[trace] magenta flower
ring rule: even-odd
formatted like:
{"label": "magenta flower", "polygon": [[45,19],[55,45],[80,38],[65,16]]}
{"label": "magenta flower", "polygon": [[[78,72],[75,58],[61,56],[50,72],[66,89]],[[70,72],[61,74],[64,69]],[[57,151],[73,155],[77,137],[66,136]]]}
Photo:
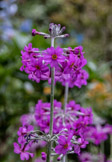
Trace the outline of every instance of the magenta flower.
{"label": "magenta flower", "polygon": [[36,123],[34,113],[30,113],[28,114],[22,115],[20,119],[20,121],[22,124],[23,125],[28,125],[33,123],[35,126],[35,121]]}
{"label": "magenta flower", "polygon": [[26,152],[27,150],[28,149],[24,149],[24,146],[20,148],[20,147],[17,143],[13,143],[14,147],[14,151],[16,154],[20,154],[20,159],[23,160],[27,160],[31,157],[32,159],[34,155],[33,153]]}
{"label": "magenta flower", "polygon": [[35,36],[37,33],[36,29],[32,29],[32,36]]}
{"label": "magenta flower", "polygon": [[77,46],[79,47],[75,47],[74,50],[74,54],[77,54],[79,57],[79,55],[83,55],[84,53],[83,51],[82,53],[83,47],[81,46]]}
{"label": "magenta flower", "polygon": [[78,154],[79,156],[80,154],[80,146],[75,144],[74,147],[74,153]]}
{"label": "magenta flower", "polygon": [[37,77],[40,77],[42,73],[45,73],[49,71],[48,67],[42,63],[42,60],[44,59],[40,58],[38,60],[34,59],[31,60],[32,68],[31,66],[31,71],[34,71],[35,72]]}
{"label": "magenta flower", "polygon": [[[40,58],[37,60],[33,58],[32,57],[30,65],[28,65],[28,70],[32,72],[39,81],[40,81],[40,79],[44,80],[48,78],[47,74],[49,73],[49,68],[45,65],[42,63],[42,58]],[[32,75],[32,79],[36,80],[33,78],[33,77]]]}
{"label": "magenta flower", "polygon": [[89,142],[83,139],[85,138],[80,138],[77,140],[78,144],[73,144],[74,149],[74,153],[75,153],[79,155],[80,155],[80,150],[81,148],[85,148],[88,143]]}
{"label": "magenta flower", "polygon": [[85,153],[81,153],[79,157],[80,161],[81,162],[92,162],[94,160],[91,154],[92,153],[87,152],[83,152]]}
{"label": "magenta flower", "polygon": [[25,135],[29,132],[35,129],[34,128],[32,125],[27,125],[29,126],[26,125],[24,126],[19,128],[18,132],[17,133],[19,137],[18,138],[18,142],[21,144],[25,143],[26,139],[25,140]]}
{"label": "magenta flower", "polygon": [[81,148],[85,148],[88,143],[89,145],[89,142],[85,140],[83,139],[85,138],[80,138],[79,137],[78,142]]}
{"label": "magenta flower", "polygon": [[99,125],[95,127],[91,127],[90,133],[91,133],[90,139],[91,139],[94,144],[98,145],[103,141],[104,141],[108,138],[108,134],[109,133],[105,132],[105,128]]}
{"label": "magenta flower", "polygon": [[45,152],[41,152],[41,154],[42,160],[46,160],[47,156]]}
{"label": "magenta flower", "polygon": [[32,48],[32,44],[30,42],[27,47],[26,45],[24,48],[24,51],[21,51],[22,57],[21,55],[22,60],[22,64],[23,64],[20,69],[22,72],[23,70],[27,73],[29,73],[29,70],[27,68],[28,64],[29,66],[31,62],[31,58],[37,58],[38,54],[39,53],[34,53],[34,51],[38,51],[38,48]]}
{"label": "magenta flower", "polygon": [[54,67],[58,68],[58,64],[59,64],[65,61],[65,57],[63,55],[63,49],[59,47],[56,48],[56,49],[53,47],[49,47],[51,48],[46,48],[48,49],[44,52],[46,53],[43,53],[45,62],[48,66],[49,63],[51,67]]}
{"label": "magenta flower", "polygon": [[68,65],[65,69],[65,73],[72,73],[77,70],[80,70],[82,66],[82,62],[81,61],[78,57],[78,56],[71,53],[69,54]]}
{"label": "magenta flower", "polygon": [[32,43],[29,43],[27,48],[27,46],[24,47],[24,50],[29,53],[33,52],[32,51]]}
{"label": "magenta flower", "polygon": [[70,135],[67,139],[65,136],[61,135],[62,136],[59,136],[58,142],[59,144],[55,147],[55,151],[56,153],[65,155],[67,152],[68,151],[69,151],[73,148],[71,147],[71,143],[70,139],[71,141],[71,137]]}
{"label": "magenta flower", "polygon": [[81,120],[84,120],[85,118],[86,124],[86,125],[94,123],[93,122],[93,117],[92,108],[90,107],[91,108],[87,108],[85,109],[81,108],[81,112],[84,113],[83,119]]}
{"label": "magenta flower", "polygon": [[87,85],[87,80],[89,76],[87,72],[86,71],[82,69],[81,71],[80,69],[80,72],[78,76],[77,75],[77,80],[75,82],[75,86],[79,87],[80,89],[82,85]]}
{"label": "magenta flower", "polygon": [[67,105],[68,108],[66,109],[71,110],[75,111],[75,110],[79,111],[80,109],[80,105],[75,103],[75,102],[76,101],[73,100],[69,101],[69,103]]}

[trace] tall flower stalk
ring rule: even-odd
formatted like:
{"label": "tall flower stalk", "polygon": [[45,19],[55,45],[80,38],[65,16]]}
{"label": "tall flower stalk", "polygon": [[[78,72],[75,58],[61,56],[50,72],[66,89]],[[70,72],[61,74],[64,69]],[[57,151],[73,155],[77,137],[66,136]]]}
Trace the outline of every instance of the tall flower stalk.
{"label": "tall flower stalk", "polygon": [[[57,38],[64,38],[70,36],[67,34],[63,34],[65,27],[61,27],[60,23],[58,25],[51,23],[49,26],[49,33],[38,32],[35,28],[31,31],[33,36],[40,35],[47,39],[47,38],[51,38],[51,47],[41,51],[37,48],[33,48],[31,43],[24,47],[24,50],[21,51],[22,57],[22,65],[20,69],[21,71],[25,71],[28,75],[29,79],[38,83],[42,80],[47,81],[51,86],[51,92],[50,103],[48,102],[43,103],[42,100],[38,100],[38,101],[35,107],[35,113],[24,116],[21,119],[22,127],[19,128],[18,133],[18,143],[14,142],[14,152],[20,155],[21,160],[28,160],[29,158],[33,158],[35,149],[34,150],[34,145],[38,146],[40,140],[41,147],[45,147],[47,144],[47,154],[44,152],[41,153],[41,158],[47,162],[51,162],[54,156],[57,156],[57,160],[65,162],[67,154],[75,154],[79,155],[82,148],[84,148],[89,144],[90,140],[97,144],[106,139],[107,135],[111,130],[110,126],[105,126],[107,127],[103,129],[107,132],[102,132],[103,139],[99,138],[95,138],[100,136],[97,128],[93,126],[93,116],[91,108],[84,108],[72,100],[68,102],[68,92],[69,88],[73,88],[75,86],[81,88],[82,85],[87,85],[88,73],[82,68],[87,64],[87,60],[84,57],[83,47],[81,46],[75,47],[73,50],[71,47],[65,48],[58,47],[54,48],[54,40]],[[62,108],[62,103],[54,99],[54,93],[55,85],[57,82],[61,83],[65,88],[64,104]],[[100,128],[101,132],[103,128]]]}
{"label": "tall flower stalk", "polygon": [[[54,92],[55,86],[54,85],[55,73],[55,69],[53,66],[51,69],[51,99],[50,103],[51,101],[50,115],[50,131],[49,129],[50,139],[52,137],[53,133],[53,118],[54,104]],[[47,147],[47,162],[50,162],[51,152],[52,143],[50,140]],[[54,47],[54,38],[51,38],[51,47]]]}

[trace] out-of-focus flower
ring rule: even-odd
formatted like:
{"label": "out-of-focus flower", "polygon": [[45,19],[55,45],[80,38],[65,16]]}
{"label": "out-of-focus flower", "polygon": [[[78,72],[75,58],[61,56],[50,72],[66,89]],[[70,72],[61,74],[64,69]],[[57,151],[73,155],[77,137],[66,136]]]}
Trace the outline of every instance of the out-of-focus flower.
{"label": "out-of-focus flower", "polygon": [[49,95],[51,92],[51,88],[49,87],[44,87],[44,91],[43,89],[44,94]]}
{"label": "out-of-focus flower", "polygon": [[25,20],[24,20],[20,26],[20,30],[23,32],[28,33],[26,32],[31,32],[32,26],[32,21],[29,19]]}

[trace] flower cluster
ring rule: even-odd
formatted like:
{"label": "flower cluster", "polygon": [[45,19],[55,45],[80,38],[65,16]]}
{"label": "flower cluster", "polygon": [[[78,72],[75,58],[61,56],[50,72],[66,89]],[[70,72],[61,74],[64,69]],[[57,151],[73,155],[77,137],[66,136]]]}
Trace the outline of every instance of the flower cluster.
{"label": "flower cluster", "polygon": [[[48,80],[49,84],[51,81],[51,69],[49,68],[55,67],[55,82],[61,82],[64,87],[67,82],[71,88],[75,86],[80,87],[87,84],[88,74],[84,69],[81,69],[87,64],[87,60],[84,57],[83,47],[81,46],[76,47],[73,49],[69,47],[70,48],[66,48],[56,47],[58,48],[51,47],[46,49],[46,50],[41,51],[40,52],[38,48],[32,48],[32,44],[30,42],[27,47],[26,45],[24,48],[24,51],[21,51],[22,57],[22,64],[23,64],[20,69],[21,71],[25,71],[28,75],[28,78],[39,83],[41,79],[42,80]],[[52,25],[49,26],[50,30],[52,29],[51,27]],[[33,36],[36,31],[34,33],[34,28],[33,31]]]}
{"label": "flower cluster", "polygon": [[[89,129],[90,126],[88,125],[92,124],[92,112],[91,108],[87,108],[85,109],[78,104],[75,103],[75,101],[71,101],[66,105],[66,109],[65,113],[64,110],[62,108],[61,102],[56,102],[58,101],[54,100],[54,105],[53,132],[55,136],[55,134],[59,135],[56,143],[58,144],[55,149],[55,151],[56,153],[61,155],[62,154],[64,155],[72,151],[75,153],[79,154],[80,152],[80,148],[85,148],[88,143],[88,142],[86,139],[86,133]],[[40,99],[36,105],[35,114],[35,119],[38,127],[39,125],[40,129],[40,130],[46,133],[50,132],[49,131],[50,115],[50,103],[42,103],[42,102]],[[62,132],[62,135],[60,135],[60,132]],[[65,130],[67,131],[62,131]],[[69,135],[70,133],[70,137]]]}
{"label": "flower cluster", "polygon": [[[38,84],[42,80],[48,80],[48,83],[51,84],[51,102],[43,103],[40,99],[35,107],[35,114],[27,114],[21,117],[22,127],[19,128],[18,135],[18,143],[20,144],[14,143],[14,152],[20,155],[21,160],[28,160],[29,158],[34,156],[33,151],[38,147],[44,147],[48,142],[47,154],[44,152],[41,153],[42,160],[46,160],[47,157],[47,162],[50,162],[50,157],[53,156],[58,155],[57,161],[59,161],[67,154],[75,153],[79,155],[81,149],[86,147],[89,142],[90,136],[91,129],[93,130],[92,126],[93,117],[91,108],[84,108],[77,104],[72,100],[67,103],[68,88],[76,86],[80,88],[83,85],[87,85],[88,73],[82,68],[87,64],[87,60],[84,57],[83,47],[81,46],[75,47],[73,50],[71,47],[65,48],[58,47],[54,49],[54,39],[59,37],[63,38],[68,36],[68,34],[61,34],[65,29],[65,27],[51,23],[49,27],[49,34],[43,33],[44,32],[39,32],[33,29],[32,34],[33,36],[37,35],[41,35],[45,38],[51,38],[51,47],[41,51],[37,48],[33,48],[31,43],[24,47],[24,51],[21,51],[22,57],[22,66],[19,70],[24,71],[28,74],[28,78],[37,82]],[[62,103],[54,100],[54,86],[57,82],[61,82],[62,85],[65,86],[65,95],[64,106],[62,106]]]}
{"label": "flower cluster", "polygon": [[[54,149],[54,153],[59,154],[58,160],[62,158],[65,154],[69,153],[73,153],[80,154],[80,150],[81,148],[85,148],[88,143],[86,136],[87,132],[90,128],[90,124],[92,124],[92,119],[93,117],[91,108],[86,108],[86,109],[75,103],[75,101],[70,101],[66,106],[66,112],[64,113],[61,102],[54,100],[54,106],[53,131],[53,135],[52,139],[55,142],[56,146]],[[24,145],[24,154],[26,150],[26,147],[32,150],[31,148],[33,147],[34,143],[36,143],[36,147],[38,147],[38,140],[45,141],[47,142],[47,136],[45,136],[45,132],[47,134],[49,133],[50,119],[50,103],[44,103],[40,100],[39,100],[35,108],[35,120],[34,122],[36,127],[41,131],[38,131],[44,135],[42,136],[43,135],[40,136],[36,134],[36,131],[34,131],[34,127],[31,125],[32,121],[29,114],[24,115],[21,117],[21,121],[23,126],[19,128],[18,135],[18,143],[23,147]],[[15,148],[20,146],[14,144],[15,150],[17,149]],[[44,142],[41,146],[45,146]],[[26,154],[28,154],[27,151]],[[28,120],[25,119],[27,118]]]}
{"label": "flower cluster", "polygon": [[[56,146],[53,150],[53,155],[57,155],[58,154],[59,156],[57,160],[60,161],[63,156],[69,153],[75,153],[78,155],[80,155],[81,148],[85,148],[87,144],[91,141],[93,144],[98,145],[102,142],[106,140],[109,134],[112,134],[112,127],[111,125],[104,125],[104,122],[103,123],[104,126],[101,126],[100,121],[96,125],[95,121],[93,124],[93,116],[91,108],[84,108],[80,106],[81,105],[75,103],[75,101],[70,101],[66,106],[66,112],[64,113],[61,102],[54,100],[54,104],[53,133],[54,134],[52,139],[55,143]],[[18,135],[18,142],[21,146],[21,150],[17,143],[14,143],[15,150],[15,153],[20,154],[21,160],[29,158],[30,156],[33,157],[34,155],[31,151],[35,152],[35,150],[39,147],[45,147],[48,137],[44,135],[49,133],[50,117],[50,103],[44,103],[40,100],[39,100],[35,107],[35,112],[34,114],[30,113],[25,115],[22,115],[21,120],[21,122],[23,126],[19,128]],[[97,156],[93,156],[89,153],[81,153],[80,160],[82,162],[88,161],[93,159]],[[33,124],[34,124],[36,129],[38,129],[36,133],[36,131],[34,131],[34,127],[31,125],[32,121],[31,116],[36,116],[33,120]],[[46,160],[46,154],[42,153],[42,159]],[[40,134],[39,135],[35,134],[38,132]],[[98,160],[101,156],[98,156]],[[39,136],[41,133],[43,135]],[[26,152],[29,150],[31,152]]]}
{"label": "flower cluster", "polygon": [[95,126],[91,126],[91,130],[88,134],[88,139],[93,143],[96,145],[98,145],[102,142],[106,140],[107,140],[109,134],[112,134],[112,126],[108,124],[103,126],[99,125]]}
{"label": "flower cluster", "polygon": [[[53,121],[54,119],[53,130],[54,134],[59,133],[62,129],[67,128],[76,130],[77,131],[73,133],[76,134],[81,134],[88,127],[86,126],[92,123],[92,112],[91,108],[87,108],[85,109],[78,104],[75,103],[75,101],[70,101],[66,106],[66,112],[64,112],[63,108],[62,110],[62,106],[61,102],[54,100],[54,116]],[[48,133],[49,131],[50,113],[50,103],[43,103],[40,99],[36,105],[35,112],[35,117],[37,125],[38,126],[40,127],[40,130],[45,131],[43,132]]]}

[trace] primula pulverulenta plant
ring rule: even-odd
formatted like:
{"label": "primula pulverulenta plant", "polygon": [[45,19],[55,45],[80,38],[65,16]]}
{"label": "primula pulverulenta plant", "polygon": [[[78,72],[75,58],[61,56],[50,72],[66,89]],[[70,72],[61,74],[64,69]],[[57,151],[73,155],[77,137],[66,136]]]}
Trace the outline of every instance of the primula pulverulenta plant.
{"label": "primula pulverulenta plant", "polygon": [[[73,50],[71,47],[65,48],[58,47],[54,48],[54,40],[57,38],[64,38],[70,36],[67,34],[62,34],[66,27],[61,28],[60,24],[56,25],[52,23],[49,26],[49,34],[43,33],[44,32],[39,32],[34,29],[32,31],[33,36],[37,35],[41,35],[45,38],[51,38],[51,47],[41,51],[37,48],[33,48],[31,43],[24,47],[24,51],[21,51],[22,57],[22,66],[19,70],[24,71],[28,74],[28,78],[38,83],[42,80],[47,80],[50,85],[51,83],[51,98],[50,102],[43,103],[40,99],[35,106],[35,116],[28,115],[30,116],[24,115],[21,119],[22,123],[22,127],[19,128],[18,135],[18,144],[14,142],[14,152],[20,155],[21,160],[28,160],[31,156],[31,158],[35,155],[30,151],[36,149],[31,149],[34,144],[40,144],[40,140],[43,145],[47,147],[47,152],[41,152],[42,160],[49,162],[56,156],[58,161],[62,160],[65,162],[66,158],[65,158],[67,154],[72,154],[74,153],[80,155],[80,148],[85,148],[88,143],[87,136],[87,132],[91,129],[90,124],[92,124],[92,117],[93,117],[91,108],[86,108],[86,109],[75,103],[75,101],[69,101],[67,104],[68,93],[69,87],[71,88],[75,86],[80,87],[87,84],[88,73],[82,68],[87,64],[87,60],[84,57],[83,47],[81,46],[75,47]],[[63,107],[61,102],[54,100],[54,87],[57,82],[60,82],[65,88],[65,94]],[[31,124],[31,117],[33,122],[33,127]]]}

